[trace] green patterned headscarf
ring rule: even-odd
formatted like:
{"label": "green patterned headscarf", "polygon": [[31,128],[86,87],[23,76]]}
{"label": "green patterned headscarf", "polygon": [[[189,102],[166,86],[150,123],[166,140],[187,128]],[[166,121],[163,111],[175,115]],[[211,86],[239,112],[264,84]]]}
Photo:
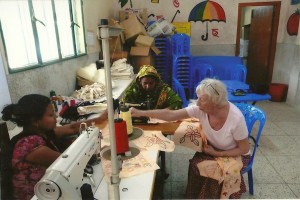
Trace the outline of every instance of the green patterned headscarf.
{"label": "green patterned headscarf", "polygon": [[161,80],[160,76],[157,71],[153,66],[149,65],[145,65],[141,66],[140,70],[137,75],[136,78],[137,81],[139,81],[139,79],[144,77],[146,76],[150,76],[156,78],[157,80]]}
{"label": "green patterned headscarf", "polygon": [[[136,77],[136,81],[132,82],[132,84],[127,88],[121,101],[127,103],[133,103],[140,104],[149,101],[152,103],[150,109],[165,109],[163,108],[177,109],[182,108],[182,101],[178,95],[166,84],[161,80],[160,76],[157,71],[153,66],[149,65],[143,65],[138,73]],[[140,79],[147,76],[151,77],[157,80],[156,82],[155,89],[149,93],[143,89],[140,83]]]}

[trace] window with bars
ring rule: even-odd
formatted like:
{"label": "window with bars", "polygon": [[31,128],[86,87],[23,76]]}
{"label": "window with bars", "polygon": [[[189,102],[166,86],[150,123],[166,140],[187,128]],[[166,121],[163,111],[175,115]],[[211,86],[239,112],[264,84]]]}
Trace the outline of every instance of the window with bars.
{"label": "window with bars", "polygon": [[82,0],[0,0],[0,24],[2,40],[8,67],[10,72],[16,72],[42,66],[63,60],[77,57],[86,54],[86,46],[83,17]]}

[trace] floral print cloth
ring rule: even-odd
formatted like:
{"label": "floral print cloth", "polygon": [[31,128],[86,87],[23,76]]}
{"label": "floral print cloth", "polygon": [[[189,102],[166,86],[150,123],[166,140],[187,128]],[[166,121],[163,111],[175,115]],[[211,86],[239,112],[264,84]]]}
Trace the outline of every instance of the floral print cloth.
{"label": "floral print cloth", "polygon": [[31,135],[21,139],[16,143],[13,151],[12,160],[12,166],[13,172],[12,181],[14,193],[13,194],[14,199],[20,199],[24,200],[31,199],[34,195],[34,187],[36,183],[40,180],[45,173],[46,167],[39,165],[31,163],[25,160],[25,156],[37,148],[41,146],[46,146],[46,143],[41,136],[35,135]]}
{"label": "floral print cloth", "polygon": [[198,152],[202,152],[203,136],[204,135],[202,125],[201,127],[201,123],[199,127],[199,122],[193,122],[183,121],[180,125],[176,130],[173,138],[175,145],[178,145],[183,146],[189,148]]}

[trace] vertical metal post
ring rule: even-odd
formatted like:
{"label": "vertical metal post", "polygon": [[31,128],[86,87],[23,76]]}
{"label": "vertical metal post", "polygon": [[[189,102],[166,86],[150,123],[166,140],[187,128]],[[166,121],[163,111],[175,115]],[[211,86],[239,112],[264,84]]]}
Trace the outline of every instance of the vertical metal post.
{"label": "vertical metal post", "polygon": [[118,164],[116,149],[115,129],[114,124],[114,117],[113,98],[112,94],[111,73],[110,55],[109,50],[109,29],[107,20],[101,20],[100,32],[100,36],[102,41],[102,47],[104,63],[105,74],[106,92],[107,101],[108,109],[108,117],[110,137],[111,160],[112,171],[112,175],[108,187],[108,195],[109,199],[120,199],[119,188],[120,181],[119,174],[119,170],[120,168]]}

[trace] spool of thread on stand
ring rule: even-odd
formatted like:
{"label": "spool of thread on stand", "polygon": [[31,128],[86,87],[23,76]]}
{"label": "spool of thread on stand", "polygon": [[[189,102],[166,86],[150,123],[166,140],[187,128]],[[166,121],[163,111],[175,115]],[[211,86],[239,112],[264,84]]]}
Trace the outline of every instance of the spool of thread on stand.
{"label": "spool of thread on stand", "polygon": [[126,121],[127,132],[128,134],[129,135],[133,133],[133,128],[132,123],[131,112],[129,111],[129,107],[128,107],[124,105],[123,104],[120,108],[120,117],[124,120]]}
{"label": "spool of thread on stand", "polygon": [[129,146],[127,130],[126,122],[123,119],[119,118],[117,120],[116,118],[114,122],[115,128],[115,132],[116,144],[116,148],[117,154],[123,154],[128,151],[129,151]]}

